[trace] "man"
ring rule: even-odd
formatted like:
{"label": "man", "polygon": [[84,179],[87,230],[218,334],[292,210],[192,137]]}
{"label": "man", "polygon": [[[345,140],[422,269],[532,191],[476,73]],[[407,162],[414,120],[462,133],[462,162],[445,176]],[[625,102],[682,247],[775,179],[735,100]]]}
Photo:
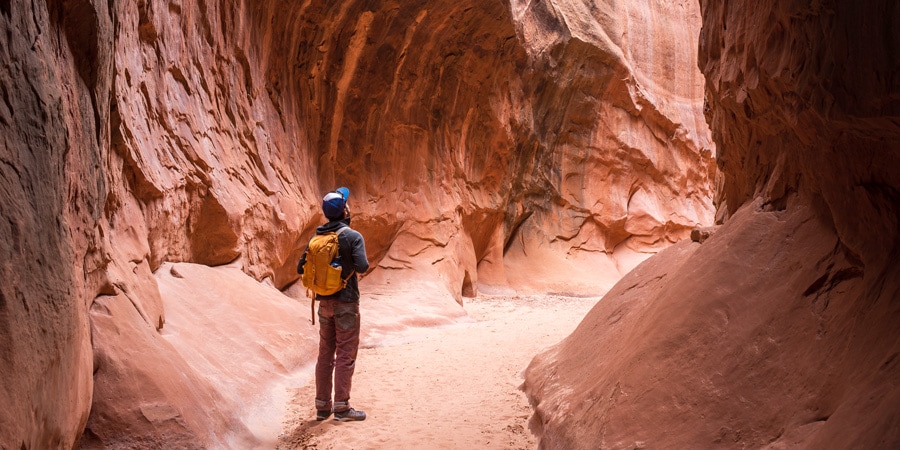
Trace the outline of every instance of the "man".
{"label": "man", "polygon": [[[347,205],[349,189],[341,187],[323,197],[322,210],[329,222],[317,228],[316,234],[341,231],[338,236],[339,250],[334,261],[342,267],[341,278],[347,280],[346,287],[331,295],[316,295],[319,305],[318,313],[320,324],[319,352],[316,367],[316,400],[317,420],[325,420],[334,412],[334,421],[365,421],[366,414],[350,407],[349,400],[359,343],[360,327],[358,274],[366,272],[369,267],[362,235],[349,227],[350,215]],[[305,251],[298,264],[298,273],[302,274],[307,255]],[[334,401],[332,404],[332,386],[334,390]]]}

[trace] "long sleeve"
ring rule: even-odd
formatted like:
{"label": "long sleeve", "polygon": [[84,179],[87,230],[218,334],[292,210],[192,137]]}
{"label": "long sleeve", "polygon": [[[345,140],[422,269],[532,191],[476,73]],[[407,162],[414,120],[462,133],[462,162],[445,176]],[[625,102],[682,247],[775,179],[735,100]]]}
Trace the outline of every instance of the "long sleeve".
{"label": "long sleeve", "polygon": [[366,272],[369,268],[369,263],[367,258],[364,240],[361,234],[355,233],[354,239],[352,241],[352,258],[354,269],[357,273],[362,274]]}
{"label": "long sleeve", "polygon": [[304,273],[303,266],[305,265],[307,256],[308,246],[307,246],[301,256],[298,263],[297,269],[297,273],[302,275]]}

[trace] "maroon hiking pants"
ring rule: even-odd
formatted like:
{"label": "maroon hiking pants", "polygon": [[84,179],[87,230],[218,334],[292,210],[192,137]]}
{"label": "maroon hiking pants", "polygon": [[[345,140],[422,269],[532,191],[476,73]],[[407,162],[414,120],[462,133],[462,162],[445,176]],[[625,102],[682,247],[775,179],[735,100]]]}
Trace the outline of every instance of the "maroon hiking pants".
{"label": "maroon hiking pants", "polygon": [[[316,368],[316,410],[324,410],[345,411],[350,408],[349,403],[350,393],[359,344],[360,324],[359,303],[334,300],[320,300],[318,313],[320,325],[319,353]],[[332,405],[332,387],[334,391],[334,402]]]}

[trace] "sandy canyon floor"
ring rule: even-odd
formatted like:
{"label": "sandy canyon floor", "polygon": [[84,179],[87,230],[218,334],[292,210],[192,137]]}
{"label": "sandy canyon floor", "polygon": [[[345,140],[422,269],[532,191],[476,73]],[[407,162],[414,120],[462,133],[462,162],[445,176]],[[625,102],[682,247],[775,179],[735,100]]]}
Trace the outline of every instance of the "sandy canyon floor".
{"label": "sandy canyon floor", "polygon": [[510,297],[491,296],[465,300],[468,321],[438,328],[410,329],[379,346],[361,344],[350,405],[368,414],[366,421],[344,423],[328,420],[317,423],[313,406],[315,381],[310,376],[306,385],[289,389],[292,397],[277,444],[277,449],[460,449],[469,448],[492,449],[534,449],[536,441],[527,426],[531,411],[526,396],[518,389],[523,381],[522,372],[536,354],[570,334],[598,299],[549,296],[522,296]]}

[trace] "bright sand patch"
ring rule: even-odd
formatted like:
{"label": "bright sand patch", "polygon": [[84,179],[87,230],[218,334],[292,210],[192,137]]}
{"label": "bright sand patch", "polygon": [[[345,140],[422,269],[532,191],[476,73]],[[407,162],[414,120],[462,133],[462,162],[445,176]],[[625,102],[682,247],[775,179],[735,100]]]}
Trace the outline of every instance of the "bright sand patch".
{"label": "bright sand patch", "polygon": [[[351,401],[351,406],[365,411],[368,416],[364,422],[342,423],[331,420],[316,422],[314,415],[314,379],[310,377],[307,385],[288,390],[293,396],[286,413],[283,432],[279,439],[279,449],[460,449],[469,448],[492,449],[534,449],[535,441],[527,425],[531,410],[525,395],[518,389],[523,380],[522,372],[536,354],[570,334],[598,299],[555,296],[484,296],[466,300],[465,308],[469,318],[459,323],[432,328],[411,328],[397,335],[397,339],[380,340],[377,347],[365,338],[359,353]],[[364,310],[362,319],[365,330],[367,320]]]}

